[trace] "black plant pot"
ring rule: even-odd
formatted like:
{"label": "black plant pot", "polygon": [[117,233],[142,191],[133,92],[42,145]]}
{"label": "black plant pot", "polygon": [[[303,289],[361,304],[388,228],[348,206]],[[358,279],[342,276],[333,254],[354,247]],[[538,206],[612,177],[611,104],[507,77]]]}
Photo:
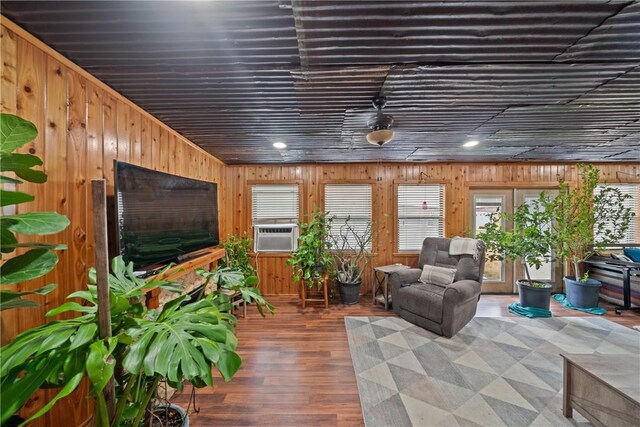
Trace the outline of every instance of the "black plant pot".
{"label": "black plant pot", "polygon": [[356,283],[344,283],[338,280],[337,282],[341,298],[343,304],[348,305],[352,305],[358,303],[359,299],[360,290],[361,284],[361,280]]}
{"label": "black plant pot", "polygon": [[535,283],[539,283],[545,286],[542,287],[531,286],[527,280],[517,280],[516,283],[519,289],[520,305],[524,307],[532,307],[549,310],[552,286],[551,284],[536,281]]}
{"label": "black plant pot", "polygon": [[575,279],[575,276],[565,276],[564,279],[568,302],[573,305],[580,308],[589,308],[598,307],[599,295],[599,290],[601,286],[601,282],[590,278],[584,283]]}

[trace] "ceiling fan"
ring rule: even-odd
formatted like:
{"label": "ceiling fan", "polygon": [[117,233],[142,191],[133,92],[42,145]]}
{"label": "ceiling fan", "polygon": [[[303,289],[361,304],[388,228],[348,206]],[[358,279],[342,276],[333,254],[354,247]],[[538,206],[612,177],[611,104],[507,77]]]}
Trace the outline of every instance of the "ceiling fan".
{"label": "ceiling fan", "polygon": [[386,104],[387,100],[385,96],[377,96],[372,100],[372,104],[376,111],[375,116],[370,119],[367,124],[370,131],[366,136],[367,141],[373,145],[382,146],[386,144],[392,140],[394,136],[394,132],[392,128],[394,121],[393,116],[385,114],[382,111]]}

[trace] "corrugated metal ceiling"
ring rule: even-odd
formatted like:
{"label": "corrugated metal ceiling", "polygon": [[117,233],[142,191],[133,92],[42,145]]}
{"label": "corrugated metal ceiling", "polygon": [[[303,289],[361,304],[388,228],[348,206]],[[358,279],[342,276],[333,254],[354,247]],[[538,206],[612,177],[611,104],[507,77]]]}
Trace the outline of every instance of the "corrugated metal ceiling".
{"label": "corrugated metal ceiling", "polygon": [[[640,4],[636,1],[358,1],[275,0],[271,1],[217,1],[201,2],[89,1],[60,2],[2,1],[2,13],[227,163],[393,161],[461,161],[551,160],[618,161],[640,160]],[[367,123],[372,114],[371,99],[381,93],[389,98],[385,113],[394,115],[396,136],[386,147],[378,148],[366,143]],[[470,151],[459,148],[468,137],[480,138],[481,144]],[[287,142],[288,148],[279,152],[270,144],[278,139]]]}

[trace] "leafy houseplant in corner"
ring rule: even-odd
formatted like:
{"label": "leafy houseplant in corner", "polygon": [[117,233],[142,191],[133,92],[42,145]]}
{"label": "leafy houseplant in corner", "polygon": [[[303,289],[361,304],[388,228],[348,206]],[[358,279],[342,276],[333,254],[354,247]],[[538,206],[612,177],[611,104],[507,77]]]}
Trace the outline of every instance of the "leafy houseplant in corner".
{"label": "leafy houseplant in corner", "polygon": [[307,287],[311,288],[315,286],[319,289],[322,285],[324,278],[332,264],[332,256],[330,251],[330,244],[327,240],[331,224],[332,218],[328,216],[326,212],[322,212],[315,208],[310,220],[300,225],[300,235],[298,239],[298,248],[292,253],[286,264],[292,266],[294,281],[304,281]]}
{"label": "leafy houseplant in corner", "polygon": [[348,216],[340,226],[337,232],[329,233],[328,238],[331,243],[336,279],[339,289],[341,297],[343,303],[350,305],[358,302],[363,274],[370,261],[370,251],[373,240],[373,230],[371,221],[368,221],[364,224],[357,224]]}
{"label": "leafy houseplant in corner", "polygon": [[21,154],[13,152],[37,137],[37,129],[32,123],[14,115],[0,113],[0,172],[13,172],[18,179],[0,174],[0,183],[3,187],[0,191],[0,204],[3,212],[0,222],[0,252],[3,256],[18,250],[26,250],[4,262],[0,268],[0,310],[22,307],[38,307],[36,302],[21,297],[31,294],[44,295],[55,289],[55,284],[50,284],[40,288],[19,292],[6,287],[43,276],[52,270],[58,262],[58,257],[53,251],[57,249],[66,249],[64,245],[47,244],[34,242],[19,242],[15,234],[34,235],[44,235],[57,233],[65,229],[70,224],[67,218],[55,212],[32,212],[15,214],[16,205],[34,201],[34,196],[20,191],[14,191],[15,186],[21,184],[25,181],[37,184],[46,183],[47,175],[43,172],[32,168],[43,163],[38,157],[30,154]]}
{"label": "leafy houseplant in corner", "polygon": [[[476,234],[476,238],[485,242],[489,260],[518,260],[522,262],[526,277],[516,281],[519,291],[520,305],[524,307],[534,307],[549,310],[552,285],[541,281],[531,280],[530,267],[540,268],[544,260],[550,256],[551,248],[551,216],[544,204],[545,200],[550,200],[545,193],[541,193],[540,197],[530,204],[524,203],[517,207],[512,215],[504,213],[492,213],[489,222],[482,227],[480,233]],[[511,221],[513,225],[512,231],[508,231],[504,226]]]}
{"label": "leafy houseplant in corner", "polygon": [[560,179],[559,194],[554,200],[549,199],[544,203],[553,216],[553,247],[556,254],[572,266],[574,275],[564,277],[568,301],[573,305],[582,308],[597,307],[601,282],[580,274],[580,263],[595,254],[603,250],[606,246],[617,243],[625,236],[635,212],[624,206],[624,201],[631,196],[622,193],[619,189],[609,186],[598,187],[600,174],[598,169],[591,165],[580,164],[577,166],[579,179],[578,186],[572,189],[565,180]]}
{"label": "leafy houseplant in corner", "polygon": [[225,250],[225,257],[220,260],[220,266],[240,270],[246,279],[256,275],[256,270],[251,263],[250,253],[252,249],[252,240],[246,232],[241,236],[231,235],[221,244]]}

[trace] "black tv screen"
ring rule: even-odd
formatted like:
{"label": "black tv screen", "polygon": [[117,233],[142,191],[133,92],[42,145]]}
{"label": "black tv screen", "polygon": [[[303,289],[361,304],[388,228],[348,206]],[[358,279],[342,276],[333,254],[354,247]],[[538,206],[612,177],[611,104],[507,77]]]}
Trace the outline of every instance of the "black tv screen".
{"label": "black tv screen", "polygon": [[136,270],[151,266],[178,260],[185,254],[219,244],[217,193],[217,184],[178,176],[152,170],[116,160],[115,164],[116,202],[116,214],[119,242],[119,252],[126,262],[133,262]]}

